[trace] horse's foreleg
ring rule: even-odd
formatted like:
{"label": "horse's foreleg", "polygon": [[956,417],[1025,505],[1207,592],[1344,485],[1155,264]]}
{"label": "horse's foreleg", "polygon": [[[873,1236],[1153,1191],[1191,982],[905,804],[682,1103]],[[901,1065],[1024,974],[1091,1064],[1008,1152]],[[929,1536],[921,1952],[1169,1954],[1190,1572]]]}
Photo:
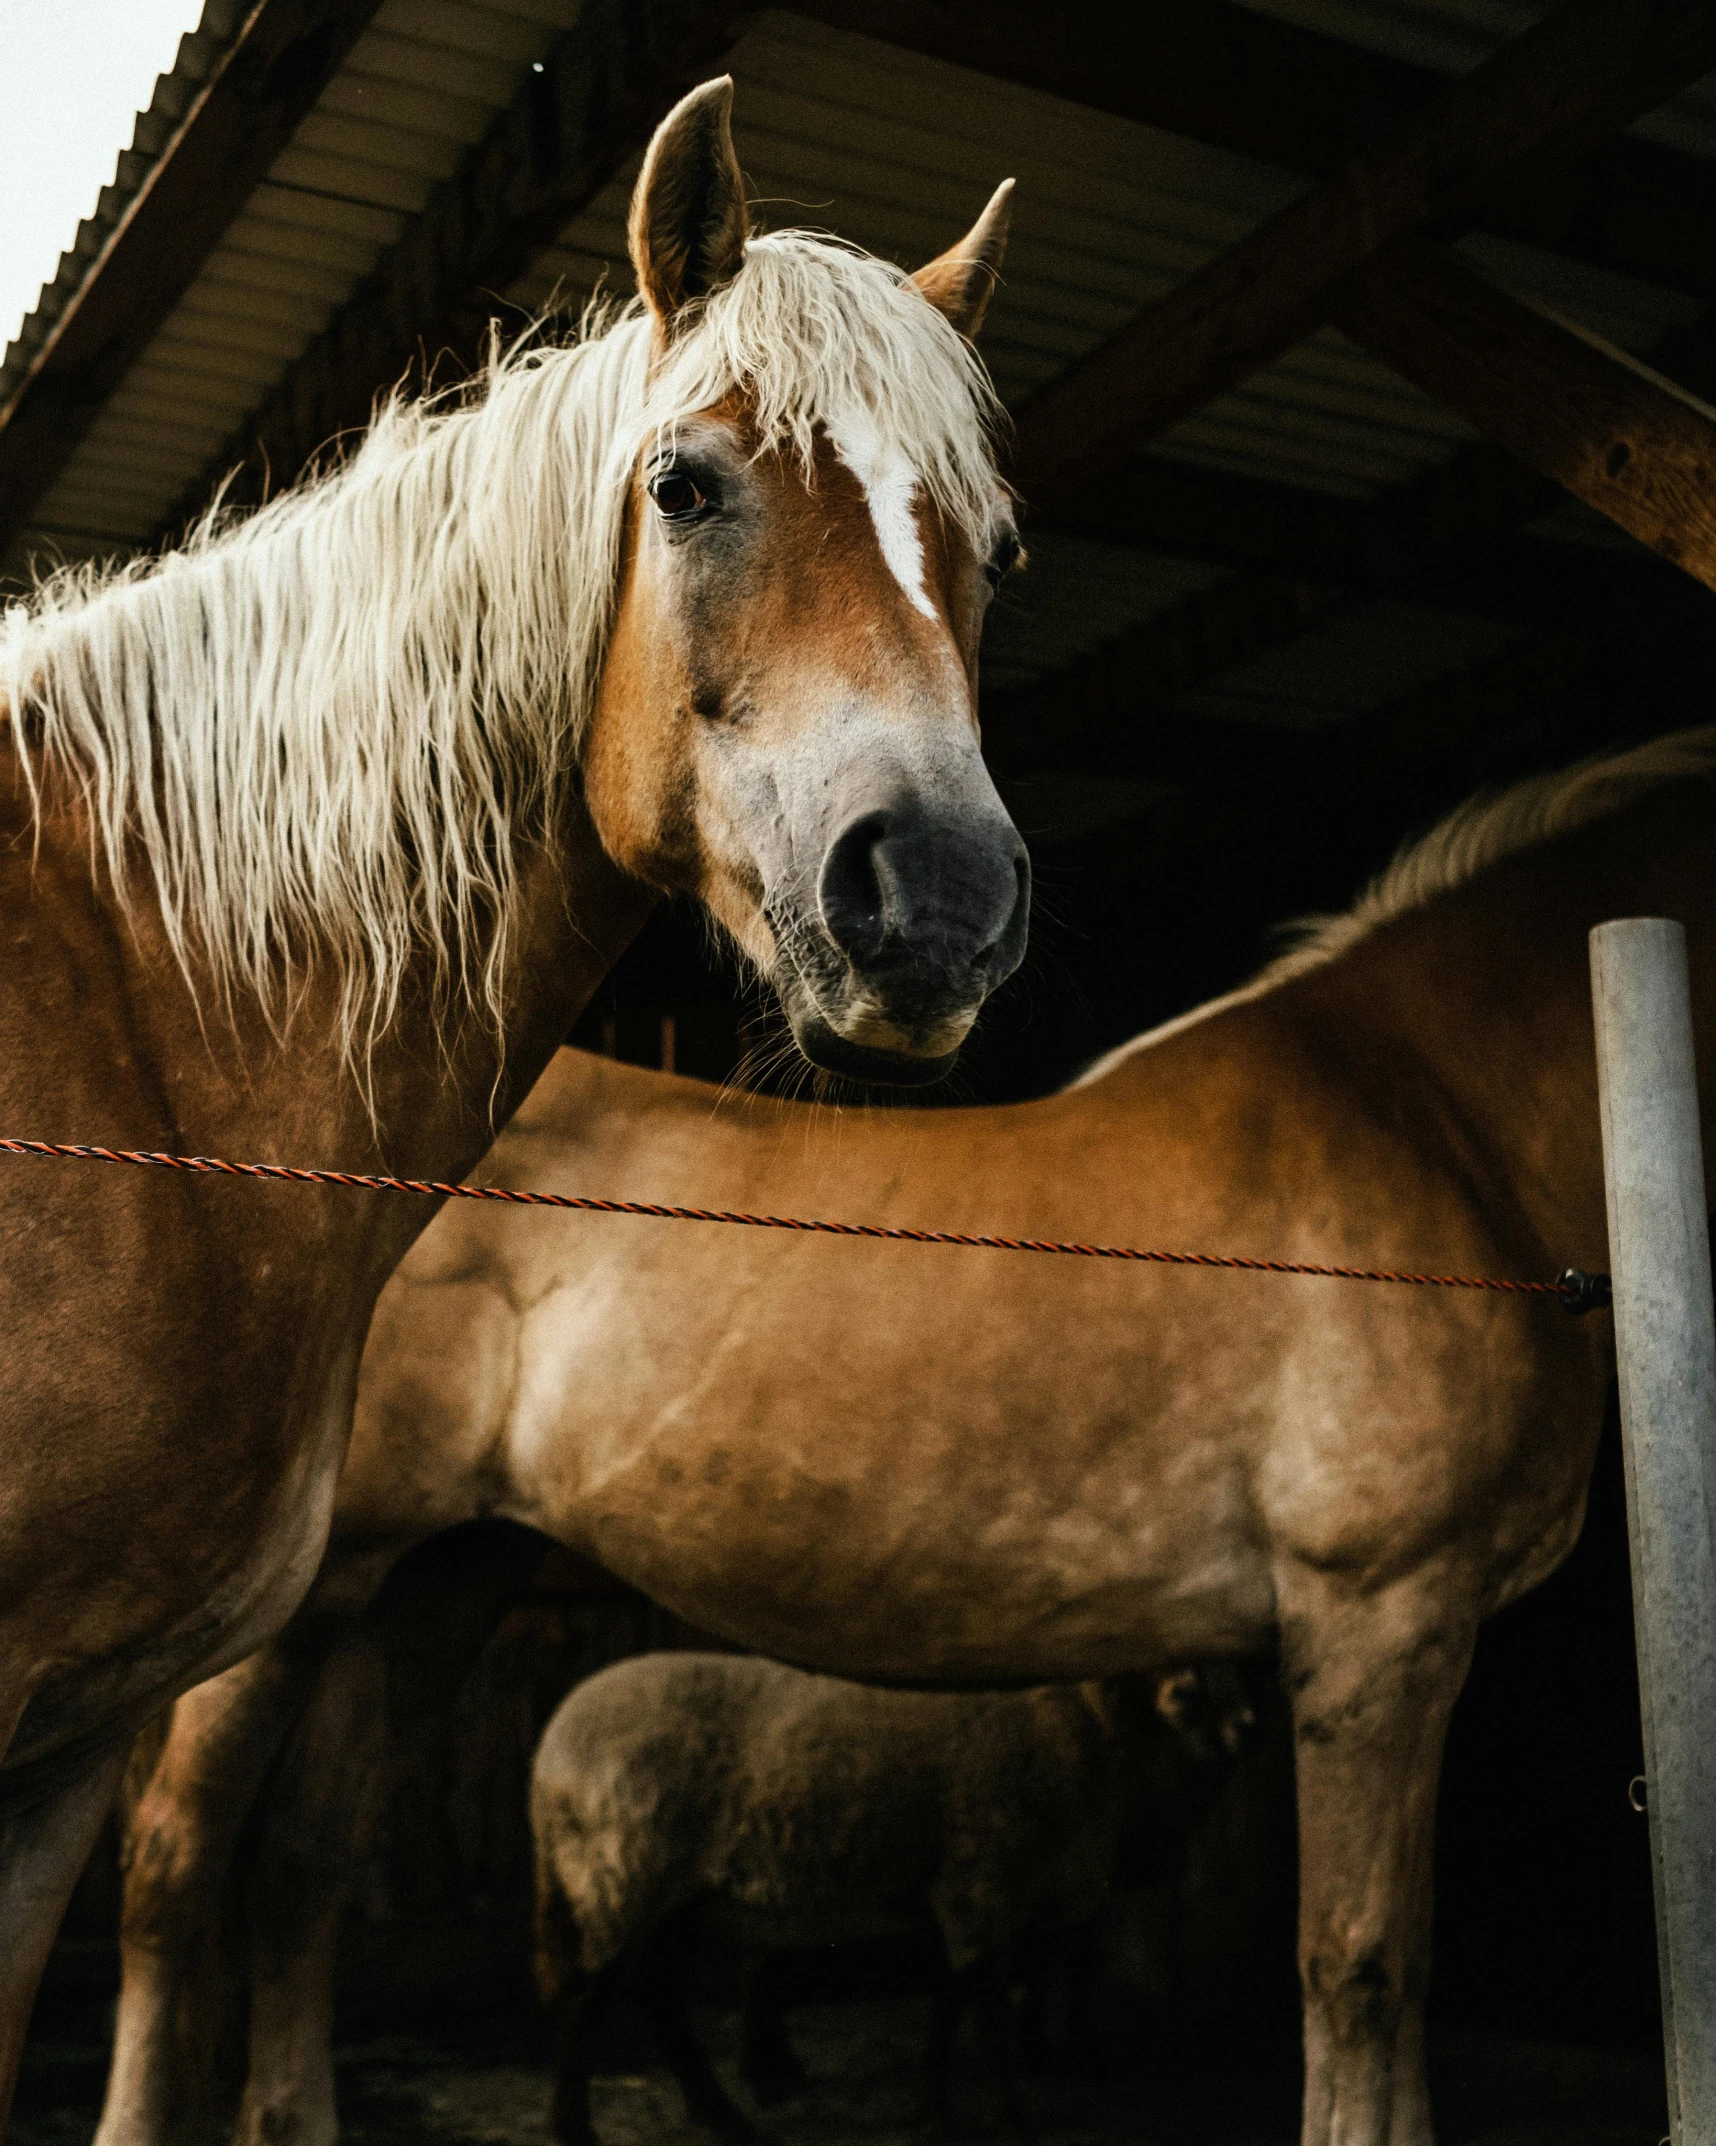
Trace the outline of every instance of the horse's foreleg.
{"label": "horse's foreleg", "polygon": [[336,1944],[345,1907],[362,1866],[380,1806],[386,1755],[386,1667],[378,1635],[372,1629],[350,1631],[324,1667],[313,1698],[266,1791],[265,1814],[248,1888],[251,1937],[251,2013],[249,2069],[234,2146],[290,2139],[294,2146],[332,2146],[338,2135],[331,2043]]}
{"label": "horse's foreleg", "polygon": [[272,1644],[182,1696],[173,1709],[167,1742],[126,1828],[121,1948],[122,1981],[106,2100],[95,2146],[168,2146],[192,2128],[188,2112],[206,2091],[214,2041],[210,1976],[197,1973],[218,1935],[222,1890],[237,1839],[264,1773],[307,1693],[318,1659],[307,1649]]}
{"label": "horse's foreleg", "polygon": [[[362,1622],[349,1627],[321,1673],[312,1703],[269,1785],[249,1881],[252,1952],[250,2061],[237,2142],[290,2139],[297,2146],[318,2146],[337,2137],[331,2040],[337,1941],[342,1918],[390,1789],[424,1762],[454,1697],[505,1610],[531,1581],[542,1558],[541,1539],[517,1529],[450,1536],[417,1552],[403,1581],[368,1603]],[[397,1542],[369,1567],[368,1580],[377,1585],[405,1545]],[[349,1576],[340,1593],[349,1606],[356,1594]]]}
{"label": "horse's foreleg", "polygon": [[572,1968],[550,2003],[557,2016],[555,2087],[550,2119],[550,2136],[558,2146],[598,2146],[590,2111],[592,2073],[597,2059],[598,2038],[617,1989],[623,1962],[615,1960],[589,1977]]}
{"label": "horse's foreleg", "polygon": [[0,1804],[0,2136],[5,2130],[36,1989],[67,1903],[109,1807],[125,1765],[126,1743],[123,1737],[42,1778],[21,1780],[9,1788]]}
{"label": "horse's foreleg", "polygon": [[1423,2010],[1429,1975],[1433,1841],[1438,1780],[1447,1722],[1469,1664],[1476,1626],[1471,1602],[1454,1587],[1401,1586],[1366,1597],[1324,1576],[1296,1571],[1282,1584],[1284,1662],[1295,1718],[1300,1854],[1299,1961],[1303,1995],[1306,2075],[1303,2146],[1432,2146],[1423,2050]]}

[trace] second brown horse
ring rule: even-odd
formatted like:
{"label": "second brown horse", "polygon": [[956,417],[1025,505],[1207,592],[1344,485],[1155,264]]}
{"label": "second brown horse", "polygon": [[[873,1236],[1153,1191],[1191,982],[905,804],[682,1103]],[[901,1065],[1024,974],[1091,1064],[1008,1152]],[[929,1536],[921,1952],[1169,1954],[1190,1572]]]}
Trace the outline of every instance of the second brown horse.
{"label": "second brown horse", "polygon": [[[185,1699],[133,1834],[118,2054],[99,2146],[164,2146],[170,2023],[190,1943],[270,1759],[305,1710],[328,1649],[408,1544],[482,1512],[510,1515],[579,1548],[698,1624],[789,1660],[859,1677],[941,1683],[1089,1678],[1185,1659],[1277,1650],[1296,1725],[1308,2146],[1427,2146],[1431,2132],[1422,2050],[1436,1794],[1444,1732],[1483,1619],[1550,1573],[1579,1534],[1612,1351],[1607,1319],[1572,1320],[1553,1300],[1150,1268],[462,1206],[442,1214],[381,1301],[328,1566],[293,1635]],[[1606,916],[1667,912],[1687,923],[1701,1058],[1716,1069],[1716,737],[1701,733],[1540,782],[1456,817],[1259,983],[1121,1051],[1064,1094],[1010,1109],[829,1115],[564,1053],[490,1159],[499,1183],[721,1207],[1469,1273],[1538,1276],[1606,1262],[1585,934]],[[246,2138],[334,2136],[326,1993],[337,1884],[318,1904],[295,1879],[259,1950]],[[307,1855],[313,1828],[361,1807],[363,1703],[342,1653],[275,1796],[272,1838]]]}

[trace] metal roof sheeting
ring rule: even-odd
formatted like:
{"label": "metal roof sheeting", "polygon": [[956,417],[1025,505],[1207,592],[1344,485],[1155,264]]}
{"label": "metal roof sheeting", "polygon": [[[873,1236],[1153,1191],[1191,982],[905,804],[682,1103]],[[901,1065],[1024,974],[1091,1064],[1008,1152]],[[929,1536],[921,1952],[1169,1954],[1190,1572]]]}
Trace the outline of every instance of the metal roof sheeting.
{"label": "metal roof sheeting", "polygon": [[[964,232],[1000,178],[1017,176],[1012,244],[982,343],[1002,395],[1014,406],[1300,192],[1307,182],[1271,166],[777,10],[760,16],[732,51],[736,140],[762,223],[817,225],[911,265],[936,254]],[[384,0],[368,30],[37,506],[32,535],[71,555],[146,542],[489,125],[554,36],[575,26],[581,0]],[[1173,429],[1155,451],[1183,462],[1353,500],[1367,500],[1440,464],[1474,436],[1461,419],[1328,329]],[[1059,536],[1042,536],[1032,571],[996,611],[985,660],[994,683],[1013,687],[1058,670],[1214,579],[1209,568]],[[1468,68],[1545,11],[1531,0],[1250,0],[1261,12],[1445,72]],[[1468,258],[1500,284],[1642,354],[1700,310],[1685,296],[1487,234],[1463,241]],[[597,287],[630,288],[623,235],[634,157],[504,296],[516,308],[577,310]],[[1327,716],[1374,703],[1379,664],[1405,689],[1437,673],[1435,613],[1381,614],[1373,631],[1346,619],[1305,638],[1303,664],[1325,663]],[[212,0],[121,164],[116,186],[136,183],[232,30],[237,0]],[[1265,657],[1187,709],[1272,723],[1310,720],[1309,669]],[[1716,158],[1716,99],[1704,84],[1643,130]],[[54,289],[62,306],[100,241],[88,224]],[[1564,513],[1554,532],[1570,543],[1616,540],[1593,516]],[[1469,634],[1454,620],[1443,633],[1448,664],[1473,660]]]}
{"label": "metal roof sheeting", "polygon": [[[1006,270],[984,330],[983,349],[1003,398],[1012,406],[1305,189],[1303,179],[1237,156],[782,12],[765,17],[733,49],[736,142],[761,222],[823,225],[873,250],[915,265],[960,236],[1001,177],[1018,177]],[[1172,430],[1155,451],[1195,464],[1360,499],[1411,478],[1477,436],[1465,422],[1334,331],[1327,329]],[[1666,328],[1699,317],[1694,300],[1519,244],[1486,237],[1466,242],[1470,256],[1503,286],[1556,310],[1632,350],[1647,353]],[[524,308],[581,305],[599,282],[623,292],[631,281],[624,253],[625,208],[639,159],[624,169],[507,296]]]}
{"label": "metal roof sheeting", "polygon": [[[519,76],[577,16],[582,0],[383,0],[371,26],[202,268],[195,282],[103,409],[35,510],[32,534],[72,556],[145,543],[251,409],[328,321],[514,92]],[[211,0],[196,38],[238,11],[234,0]]]}
{"label": "metal roof sheeting", "polygon": [[1525,638],[1523,629],[1502,621],[1395,600],[1377,601],[1305,632],[1283,646],[1231,668],[1209,683],[1173,696],[1175,711],[1211,719],[1293,729],[1317,727],[1369,712],[1456,674],[1490,663]]}
{"label": "metal roof sheeting", "polygon": [[1026,566],[1006,580],[986,626],[983,655],[985,684],[1004,691],[1063,669],[1115,634],[1142,624],[1223,577],[1221,569],[1055,532],[1033,533]]}
{"label": "metal roof sheeting", "polygon": [[172,70],[158,77],[149,108],[136,116],[131,145],[118,153],[113,181],[101,188],[93,213],[81,222],[70,246],[62,255],[55,277],[43,287],[35,307],[0,360],[0,408],[18,388],[57,319],[89,275],[108,240],[154,166],[169,149],[200,91],[232,44],[244,14],[240,0],[206,0],[197,30],[182,36]]}
{"label": "metal roof sheeting", "polygon": [[[1006,268],[981,343],[1002,396],[1012,406],[1304,189],[1305,181],[1274,168],[781,12],[762,19],[732,51],[735,139],[760,222],[820,226],[913,265],[960,236],[1002,176],[1018,177]],[[1172,430],[1154,451],[1192,464],[1356,500],[1369,499],[1430,469],[1477,436],[1467,422],[1328,328]],[[1125,548],[1045,535],[1034,538],[1032,567],[995,613],[985,644],[985,679],[1004,690],[1052,674],[1215,578],[1211,570]],[[1487,234],[1465,242],[1468,255],[1496,281],[1641,354],[1668,329],[1699,317],[1695,300]],[[641,156],[630,163],[506,296],[527,311],[557,303],[574,313],[598,287],[629,292],[624,213]],[[1279,722],[1304,721],[1302,691],[1284,688],[1277,708],[1249,689],[1204,712]],[[1427,680],[1420,636],[1398,641],[1402,692]],[[1348,697],[1334,693],[1327,720],[1349,711]],[[1561,532],[1577,543],[1594,515]]]}

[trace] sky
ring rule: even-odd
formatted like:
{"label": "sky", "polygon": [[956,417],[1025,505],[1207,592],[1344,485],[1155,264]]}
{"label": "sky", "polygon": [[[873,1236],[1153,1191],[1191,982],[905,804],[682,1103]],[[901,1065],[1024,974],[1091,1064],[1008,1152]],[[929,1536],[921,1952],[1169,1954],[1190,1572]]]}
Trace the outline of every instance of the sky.
{"label": "sky", "polygon": [[202,0],[0,0],[0,83],[6,120],[0,128],[0,350],[11,341],[104,185],[112,179],[118,153],[130,144],[134,115],[150,102],[156,76],[171,69],[181,35],[197,25]]}

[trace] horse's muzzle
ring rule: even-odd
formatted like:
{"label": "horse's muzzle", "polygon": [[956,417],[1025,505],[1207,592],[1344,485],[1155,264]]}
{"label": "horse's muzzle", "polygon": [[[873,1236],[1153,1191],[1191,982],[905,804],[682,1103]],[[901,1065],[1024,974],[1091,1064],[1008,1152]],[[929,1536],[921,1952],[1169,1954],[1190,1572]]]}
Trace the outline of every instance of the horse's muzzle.
{"label": "horse's muzzle", "polygon": [[828,846],[818,878],[816,916],[799,918],[781,937],[793,955],[781,980],[783,1002],[801,1048],[817,1064],[859,1080],[922,1086],[948,1072],[986,996],[1016,970],[1025,950],[1030,906],[1030,867],[1025,847],[1004,812],[931,811],[911,801],[870,809],[851,820]]}

